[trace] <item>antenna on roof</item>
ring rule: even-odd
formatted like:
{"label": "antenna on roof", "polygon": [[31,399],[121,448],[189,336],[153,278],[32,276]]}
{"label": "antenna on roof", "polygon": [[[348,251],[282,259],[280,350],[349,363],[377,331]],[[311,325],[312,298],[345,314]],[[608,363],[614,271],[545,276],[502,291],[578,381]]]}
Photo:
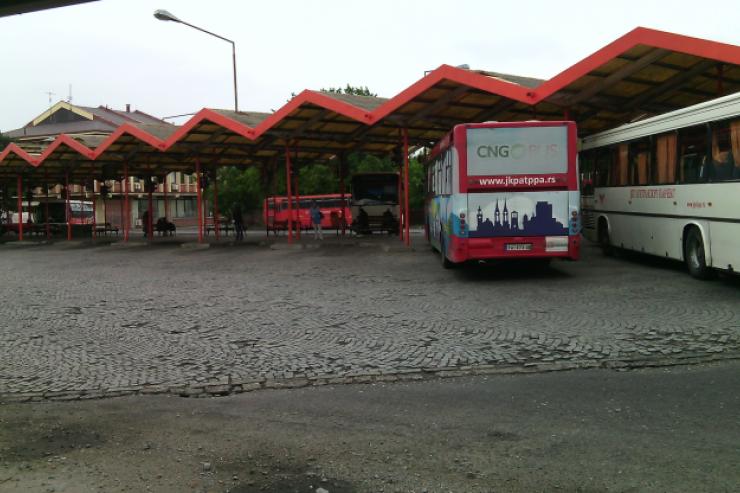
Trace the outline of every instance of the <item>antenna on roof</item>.
{"label": "antenna on roof", "polygon": [[67,101],[68,103],[72,103],[72,84],[69,84],[69,88]]}
{"label": "antenna on roof", "polygon": [[52,105],[52,96],[56,95],[57,94],[50,91],[48,91],[44,93],[48,95],[48,102],[50,108]]}

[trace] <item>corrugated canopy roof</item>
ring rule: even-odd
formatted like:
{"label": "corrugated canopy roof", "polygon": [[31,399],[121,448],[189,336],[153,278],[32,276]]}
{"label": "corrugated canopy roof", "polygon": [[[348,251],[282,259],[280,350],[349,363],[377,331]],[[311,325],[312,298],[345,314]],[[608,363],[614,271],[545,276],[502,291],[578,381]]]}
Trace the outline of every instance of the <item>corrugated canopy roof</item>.
{"label": "corrugated canopy roof", "polygon": [[192,171],[197,158],[205,165],[269,165],[285,153],[287,145],[298,162],[330,159],[339,154],[358,151],[380,154],[395,152],[401,145],[401,129],[407,129],[411,145],[432,145],[458,123],[483,121],[560,120],[567,116],[576,121],[581,136],[617,126],[643,116],[673,110],[740,90],[740,47],[643,28],[637,28],[549,80],[470,70],[442,65],[391,99],[305,90],[274,113],[244,112],[203,109],[180,127],[162,128],[158,126],[124,124],[94,149],[62,135],[39,156],[31,156],[12,144],[0,153],[0,176],[46,168],[47,174],[67,169],[80,176],[86,173],[119,173],[125,161],[134,172]]}

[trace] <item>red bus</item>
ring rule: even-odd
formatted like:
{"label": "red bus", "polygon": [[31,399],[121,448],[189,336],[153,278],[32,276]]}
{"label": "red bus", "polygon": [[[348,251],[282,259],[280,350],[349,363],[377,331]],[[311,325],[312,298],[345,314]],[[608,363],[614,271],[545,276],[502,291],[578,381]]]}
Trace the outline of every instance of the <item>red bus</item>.
{"label": "red bus", "polygon": [[443,265],[447,268],[469,260],[520,258],[550,258],[559,257],[577,260],[580,253],[580,213],[577,162],[577,137],[575,123],[566,121],[544,122],[527,122],[460,124],[435,146],[427,163],[426,223],[427,237],[433,248],[440,252]]}
{"label": "red bus", "polygon": [[[46,222],[53,226],[51,231],[61,231],[61,227],[68,223],[74,226],[93,225],[93,203],[88,201],[70,200],[68,210],[66,201],[57,199],[47,199],[43,198],[39,201],[32,201],[30,211],[25,200],[23,204],[22,218],[25,232],[44,231]],[[18,234],[19,230],[18,221],[19,217],[18,212],[7,211],[3,213],[0,228],[0,232],[13,232]],[[47,220],[46,216],[47,209],[49,216]]]}
{"label": "red bus", "polygon": [[[342,227],[342,194],[324,194],[322,195],[301,195],[297,201],[294,197],[292,203],[294,228],[311,229],[310,209],[312,204],[315,200],[323,215],[322,228],[333,229],[338,229]],[[266,198],[263,203],[263,220],[268,230],[276,230],[287,229],[289,214],[288,199],[284,196]],[[350,201],[349,195],[344,195],[344,218],[346,226],[352,223],[352,218],[349,205]]]}

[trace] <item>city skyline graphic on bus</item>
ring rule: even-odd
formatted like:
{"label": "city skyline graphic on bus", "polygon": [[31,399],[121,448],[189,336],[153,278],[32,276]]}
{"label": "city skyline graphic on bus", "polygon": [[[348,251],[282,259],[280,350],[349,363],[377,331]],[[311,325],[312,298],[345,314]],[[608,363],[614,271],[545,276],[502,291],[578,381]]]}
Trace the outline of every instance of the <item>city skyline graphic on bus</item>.
{"label": "city skyline graphic on bus", "polygon": [[568,235],[568,229],[565,217],[567,213],[567,194],[558,194],[546,193],[547,197],[528,197],[524,195],[497,194],[493,197],[489,195],[484,201],[476,200],[471,200],[469,204],[469,211],[476,216],[471,218],[469,236],[474,237],[509,236],[563,236]]}

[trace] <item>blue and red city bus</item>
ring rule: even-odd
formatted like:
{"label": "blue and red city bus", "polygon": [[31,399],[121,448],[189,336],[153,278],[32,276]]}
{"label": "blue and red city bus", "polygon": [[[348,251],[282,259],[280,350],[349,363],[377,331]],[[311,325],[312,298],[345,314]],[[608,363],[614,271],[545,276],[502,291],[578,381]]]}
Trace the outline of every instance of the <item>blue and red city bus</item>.
{"label": "blue and red city bus", "polygon": [[577,260],[580,253],[580,212],[577,161],[577,136],[575,123],[567,121],[497,122],[458,125],[434,147],[427,163],[426,227],[429,243],[440,252],[445,267],[471,260],[522,258],[565,258]]}
{"label": "blue and red city bus", "polygon": [[[307,229],[311,228],[310,207],[315,200],[323,215],[322,222],[322,228],[341,228],[342,212],[342,203],[344,199],[344,216],[345,224],[349,225],[352,221],[350,209],[350,195],[332,194],[324,194],[320,195],[301,195],[297,200],[294,196],[292,204],[294,228],[298,228]],[[278,230],[287,228],[289,215],[288,200],[286,196],[270,196],[263,201],[263,220],[268,230]]]}

